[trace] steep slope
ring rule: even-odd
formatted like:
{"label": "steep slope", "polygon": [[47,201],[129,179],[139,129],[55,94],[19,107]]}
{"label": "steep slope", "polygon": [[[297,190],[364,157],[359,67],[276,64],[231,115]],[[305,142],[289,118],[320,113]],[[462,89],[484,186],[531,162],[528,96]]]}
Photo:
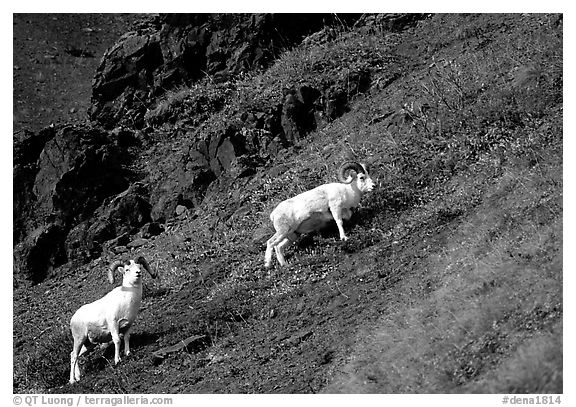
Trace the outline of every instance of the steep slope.
{"label": "steep slope", "polygon": [[[134,164],[133,172],[146,174],[140,182],[155,188],[188,162],[206,135],[220,135],[215,152],[229,140],[234,154],[216,156],[221,161],[206,164],[216,176],[196,198],[180,198],[177,216],[167,209],[162,234],[106,247],[101,256],[82,266],[64,265],[50,279],[28,288],[14,289],[14,392],[159,393],[235,392],[258,393],[361,392],[403,393],[470,392],[562,393],[562,17],[555,15],[435,15],[402,32],[392,32],[376,23],[350,30],[324,30],[283,56],[267,70],[227,84],[204,83],[166,95],[147,116],[150,127],[141,161]],[[110,351],[98,351],[88,359],[86,380],[72,387],[66,384],[69,350],[68,318],[80,303],[99,297],[110,288],[102,284],[107,263],[119,255],[144,255],[160,273],[160,282],[146,281],[144,305],[133,335],[133,355],[114,368],[109,363]],[[378,186],[346,225],[351,240],[340,243],[334,228],[301,239],[288,250],[289,267],[268,272],[263,266],[264,241],[271,235],[267,214],[280,200],[334,178],[336,166],[347,157],[370,161]],[[314,126],[297,128],[290,140],[269,140],[273,127],[260,120],[291,96],[304,100],[303,89],[314,89],[325,98],[314,113]],[[181,350],[156,359],[152,352],[196,335],[204,336]],[[200,101],[209,101],[222,97],[217,109],[203,109]],[[244,151],[236,148],[236,133],[244,134]],[[338,108],[326,101],[344,98]]]}

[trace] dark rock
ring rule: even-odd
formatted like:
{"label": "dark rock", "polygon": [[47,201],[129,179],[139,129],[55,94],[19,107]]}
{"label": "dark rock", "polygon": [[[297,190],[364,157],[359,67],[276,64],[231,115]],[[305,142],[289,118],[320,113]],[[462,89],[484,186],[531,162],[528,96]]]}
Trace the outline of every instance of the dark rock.
{"label": "dark rock", "polygon": [[316,104],[321,95],[320,91],[312,87],[306,85],[294,90],[289,91],[286,95],[282,107],[282,111],[280,120],[285,140],[288,145],[294,144],[306,136],[306,134],[312,131],[316,128],[316,112],[320,107]]}
{"label": "dark rock", "polygon": [[144,238],[148,238],[159,235],[160,234],[164,231],[164,227],[160,224],[156,222],[150,222],[143,226],[140,230],[140,235]]}
{"label": "dark rock", "polygon": [[153,359],[155,364],[159,363],[169,354],[175,352],[179,352],[183,350],[189,351],[192,347],[195,342],[199,342],[200,339],[204,339],[206,335],[193,335],[193,336],[183,339],[178,342],[174,345],[162,348],[158,350],[153,352]]}
{"label": "dark rock", "polygon": [[251,128],[243,127],[235,138],[237,146],[239,144],[243,145],[241,150],[248,152],[249,154],[262,157],[267,155],[268,147],[273,140],[273,135],[267,130],[259,128]]}
{"label": "dark rock", "polygon": [[125,246],[114,246],[112,249],[112,251],[116,254],[123,254],[128,252],[128,248]]}
{"label": "dark rock", "polygon": [[127,244],[126,246],[129,248],[137,248],[145,245],[149,242],[147,241],[149,240],[141,238],[137,238]]}
{"label": "dark rock", "polygon": [[181,205],[177,205],[175,210],[176,216],[179,216],[186,212],[189,209],[185,206]]}
{"label": "dark rock", "polygon": [[136,136],[134,131],[125,127],[117,127],[109,133],[111,137],[119,147],[127,148],[128,147],[134,146],[139,144],[138,138]]}
{"label": "dark rock", "polygon": [[[64,245],[68,259],[89,259],[96,256],[97,250],[94,250],[94,245],[89,241],[85,240],[88,233],[88,229],[90,228],[90,221],[84,221],[72,228],[68,233],[65,240]],[[109,236],[111,236],[111,227],[110,229]],[[94,253],[94,256],[91,254]]]}
{"label": "dark rock", "polygon": [[57,216],[65,226],[72,222],[88,218],[101,203],[105,197],[111,196],[127,188],[128,184],[126,177],[127,173],[121,166],[126,160],[121,150],[108,139],[107,134],[97,129],[86,127],[67,126],[60,130],[44,147],[38,161],[38,172],[35,179],[33,191],[36,198],[36,208],[38,217]]}
{"label": "dark rock", "polygon": [[[175,215],[176,208],[179,204],[191,209],[202,202],[207,188],[216,177],[208,160],[200,151],[192,149],[188,152],[183,152],[182,150],[174,154],[164,157],[158,164],[159,173],[154,176],[154,181],[150,191],[150,201],[152,205],[151,216],[152,221],[162,223],[171,218]],[[220,168],[218,163],[214,163],[215,168]],[[218,152],[217,147],[214,151]]]}
{"label": "dark rock", "polygon": [[43,129],[36,133],[26,130],[24,130],[14,142],[13,151],[13,164],[15,165],[22,166],[30,164],[35,164],[46,143],[56,136],[56,128],[52,126]]}
{"label": "dark rock", "polygon": [[14,271],[17,277],[23,278],[31,281],[37,283],[43,280],[51,271],[55,267],[62,264],[65,260],[65,256],[62,245],[65,235],[61,226],[55,223],[51,223],[35,229],[32,233],[28,234],[24,240],[16,245],[14,252]]}
{"label": "dark rock", "polygon": [[307,14],[171,14],[161,15],[140,26],[137,30],[126,34],[111,48],[106,52],[96,73],[93,85],[92,106],[90,110],[90,117],[108,129],[121,124],[138,128],[143,126],[146,109],[152,100],[175,86],[196,81],[208,75],[215,81],[224,81],[240,73],[267,67],[281,51],[300,43],[304,37],[332,23],[352,23],[359,18],[360,14]]}
{"label": "dark rock", "polygon": [[[130,160],[125,151],[113,142],[103,130],[87,126],[64,126],[62,127],[45,129],[35,136],[26,138],[16,146],[14,177],[14,207],[15,243],[24,243],[14,253],[16,265],[15,272],[27,276],[34,276],[35,281],[43,277],[53,268],[66,261],[65,253],[74,252],[74,237],[78,234],[82,235],[85,225],[78,226],[91,217],[105,199],[127,188],[129,173],[122,165]],[[55,254],[48,257],[49,261],[42,261],[34,263],[29,260],[30,253],[48,246]],[[109,227],[100,226],[97,234],[109,238]],[[77,227],[69,240],[72,245],[66,245],[65,240],[68,232]],[[74,257],[84,257],[80,253]],[[84,247],[81,251],[92,248]],[[27,265],[33,268],[26,270]]]}
{"label": "dark rock", "polygon": [[[151,206],[147,198],[147,191],[141,184],[136,183],[127,190],[111,199],[99,208],[90,219],[75,227],[68,235],[66,242],[66,251],[68,258],[86,260],[99,257],[103,250],[104,242],[120,236],[128,236],[134,233],[145,224],[150,222],[150,216]],[[124,246],[127,242],[115,242]]]}
{"label": "dark rock", "polygon": [[360,71],[347,73],[346,77],[340,79],[332,86],[325,90],[324,95],[325,104],[324,109],[325,116],[330,120],[334,120],[349,111],[349,103],[357,94],[367,92],[371,83],[370,75],[369,71],[362,70]]}
{"label": "dark rock", "polygon": [[[236,155],[234,147],[231,141],[227,137],[222,143],[218,149],[216,156],[219,166],[225,171],[230,169],[233,163],[236,159]],[[220,168],[217,169],[220,170]]]}
{"label": "dark rock", "polygon": [[273,157],[277,156],[283,147],[281,142],[279,138],[275,137],[268,145],[266,151],[269,156]]}
{"label": "dark rock", "polygon": [[290,144],[295,144],[300,138],[299,119],[304,111],[303,103],[298,100],[293,94],[288,94],[285,98],[283,106],[281,121],[285,139]]}
{"label": "dark rock", "polygon": [[[117,44],[108,50],[103,57],[94,79],[92,89],[92,106],[90,110],[91,117],[98,120],[104,126],[110,128],[120,122],[125,122],[142,121],[144,113],[145,106],[141,105],[141,109],[131,109],[134,104],[141,104],[148,98],[148,86],[152,84],[154,79],[152,74],[164,61],[158,35],[153,33],[137,32],[129,32],[122,37]],[[130,110],[133,114],[125,114]]]}
{"label": "dark rock", "polygon": [[123,233],[115,238],[108,241],[102,245],[106,248],[112,248],[113,250],[117,248],[124,248],[122,249],[127,251],[126,246],[130,241],[130,234],[128,233]]}
{"label": "dark rock", "polygon": [[14,140],[13,155],[13,236],[14,242],[19,242],[25,238],[26,234],[40,226],[35,214],[35,196],[33,192],[34,184],[38,168],[38,159],[46,143],[56,135],[56,129],[53,127],[48,127],[36,133],[25,131],[21,133],[19,139]]}
{"label": "dark rock", "polygon": [[187,208],[192,208],[199,205],[203,198],[206,190],[211,181],[215,179],[214,175],[211,171],[203,169],[195,170],[187,170],[179,166],[172,167],[176,171],[170,175],[162,184],[151,193],[151,201],[153,205],[151,213],[152,220],[162,223],[173,216],[177,205],[184,203]]}

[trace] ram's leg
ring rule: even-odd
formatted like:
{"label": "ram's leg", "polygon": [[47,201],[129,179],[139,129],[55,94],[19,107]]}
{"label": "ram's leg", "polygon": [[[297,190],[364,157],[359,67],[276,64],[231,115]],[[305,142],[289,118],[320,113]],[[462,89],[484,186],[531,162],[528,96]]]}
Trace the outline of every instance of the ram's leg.
{"label": "ram's leg", "polygon": [[267,267],[267,268],[271,266],[272,258],[273,247],[273,243],[275,235],[267,241],[267,246],[265,254],[265,267]]}
{"label": "ram's leg", "polygon": [[342,213],[342,209],[340,207],[334,206],[336,207],[330,207],[330,210],[339,230],[340,238],[340,239],[345,241],[349,239],[347,237],[345,234],[343,227]]}
{"label": "ram's leg", "polygon": [[81,340],[76,340],[75,338],[74,342],[73,349],[71,353],[71,358],[70,377],[69,382],[72,384],[80,380],[81,374],[80,369],[78,363],[78,358],[81,353],[81,348],[84,348]]}
{"label": "ram's leg", "polygon": [[296,235],[293,233],[289,235],[285,238],[285,239],[275,246],[275,250],[277,258],[281,266],[285,266],[287,263],[283,254],[283,253],[282,249],[286,246],[288,245],[295,240]]}
{"label": "ram's leg", "polygon": [[121,361],[120,354],[121,340],[118,327],[116,323],[111,326],[111,334],[115,349],[115,355],[114,360],[115,364],[117,364]]}
{"label": "ram's leg", "polygon": [[[285,233],[277,232],[267,241],[267,247],[265,255],[265,267],[269,268],[271,266],[272,262],[272,251],[275,250],[277,245],[285,239],[286,235]],[[281,261],[280,260],[277,255],[278,260]],[[278,253],[276,250],[276,254]]]}
{"label": "ram's leg", "polygon": [[129,328],[125,331],[124,336],[124,352],[126,356],[130,355],[130,347],[129,343],[130,337],[130,328]]}

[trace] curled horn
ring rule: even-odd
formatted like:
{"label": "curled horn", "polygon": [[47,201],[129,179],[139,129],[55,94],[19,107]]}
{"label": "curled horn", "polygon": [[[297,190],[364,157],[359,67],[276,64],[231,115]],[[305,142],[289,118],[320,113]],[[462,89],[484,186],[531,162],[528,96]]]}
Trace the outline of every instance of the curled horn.
{"label": "curled horn", "polygon": [[367,163],[360,163],[360,164],[364,169],[365,174],[367,174],[367,176],[370,172],[370,165]]}
{"label": "curled horn", "polygon": [[351,178],[349,181],[346,176],[348,171],[353,170],[357,173],[366,173],[365,167],[360,164],[356,162],[351,161],[347,161],[342,164],[338,172],[338,180],[343,183],[350,183],[355,178]]}
{"label": "curled horn", "polygon": [[157,273],[153,273],[148,263],[143,256],[141,256],[137,258],[135,262],[143,266],[151,276],[152,278],[156,278],[157,277]]}
{"label": "curled horn", "polygon": [[124,264],[120,261],[114,261],[110,266],[108,272],[108,279],[111,284],[114,284],[115,280],[114,273],[116,272],[117,268],[123,266]]}

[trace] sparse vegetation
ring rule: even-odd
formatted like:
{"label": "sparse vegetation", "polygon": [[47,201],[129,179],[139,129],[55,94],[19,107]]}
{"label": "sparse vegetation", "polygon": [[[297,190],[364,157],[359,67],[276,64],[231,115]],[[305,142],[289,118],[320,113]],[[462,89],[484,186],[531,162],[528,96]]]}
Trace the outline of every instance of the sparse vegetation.
{"label": "sparse vegetation", "polygon": [[[34,287],[30,296],[15,290],[15,310],[34,309],[15,313],[14,392],[118,392],[189,393],[194,392],[373,393],[563,393],[562,202],[562,15],[436,15],[401,33],[390,34],[382,30],[343,29],[310,37],[301,46],[282,55],[270,69],[221,86],[207,81],[168,93],[146,116],[164,142],[149,153],[148,166],[158,165],[152,156],[179,147],[177,127],[187,129],[187,138],[224,128],[242,113],[271,108],[280,102],[284,90],[307,82],[323,90],[344,85],[351,75],[362,73],[363,80],[344,90],[350,100],[346,114],[327,118],[303,140],[264,161],[254,176],[236,177],[224,174],[208,186],[204,200],[194,209],[171,221],[165,231],[132,253],[144,252],[162,279],[145,287],[144,304],[133,338],[133,355],[115,368],[92,357],[85,382],[67,387],[68,354],[54,344],[67,343],[65,321],[53,315],[71,315],[77,299],[64,301],[74,284],[76,297],[101,295],[103,276],[94,271],[103,264],[97,259],[83,268],[61,272],[55,279]],[[286,251],[289,267],[268,272],[263,268],[265,240],[270,234],[268,213],[280,200],[334,179],[337,166],[350,155],[370,162],[376,186],[346,227],[351,240],[339,243],[336,227],[302,239]],[[154,365],[149,354],[192,335],[205,335],[207,339]],[[55,327],[38,340],[26,332],[36,317]],[[45,303],[48,288],[55,301]]]}

